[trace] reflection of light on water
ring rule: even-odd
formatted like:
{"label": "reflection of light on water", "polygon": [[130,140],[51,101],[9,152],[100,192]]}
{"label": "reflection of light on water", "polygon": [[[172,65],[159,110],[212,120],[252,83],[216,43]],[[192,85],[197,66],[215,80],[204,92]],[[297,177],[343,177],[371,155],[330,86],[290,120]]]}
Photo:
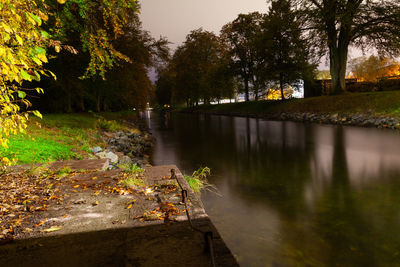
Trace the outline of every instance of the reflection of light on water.
{"label": "reflection of light on water", "polygon": [[148,109],[146,111],[146,117],[147,125],[150,129],[151,127],[151,111],[152,110]]}

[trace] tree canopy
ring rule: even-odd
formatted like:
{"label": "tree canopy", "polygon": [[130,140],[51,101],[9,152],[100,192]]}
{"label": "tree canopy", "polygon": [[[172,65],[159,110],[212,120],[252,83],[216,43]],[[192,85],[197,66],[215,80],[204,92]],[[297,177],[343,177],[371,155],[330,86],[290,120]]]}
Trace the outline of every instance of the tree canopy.
{"label": "tree canopy", "polygon": [[322,53],[328,52],[329,58],[333,93],[342,93],[345,89],[345,84],[346,66],[348,57],[349,45],[363,49],[375,48],[382,54],[389,54],[393,56],[399,55],[400,51],[400,2],[397,0],[389,0],[385,1],[375,0],[301,0],[297,7],[304,15],[304,20],[303,29],[308,31],[308,36]]}
{"label": "tree canopy", "polygon": [[241,14],[233,21],[223,26],[221,33],[221,37],[228,46],[231,59],[231,68],[234,75],[238,75],[244,83],[244,92],[246,101],[249,101],[249,85],[252,81],[253,86],[258,79],[257,77],[257,71],[261,65],[257,53],[256,45],[257,39],[261,31],[261,26],[263,15],[257,12],[246,14]]}
{"label": "tree canopy", "polygon": [[285,98],[283,89],[287,86],[297,84],[302,77],[304,73],[311,65],[308,48],[308,44],[301,31],[301,22],[298,14],[292,9],[291,1],[285,0],[272,1],[269,12],[265,17],[262,26],[262,32],[259,45],[260,57],[264,59],[263,70],[265,79],[278,82],[281,93],[281,99],[284,100]]}
{"label": "tree canopy", "polygon": [[[162,57],[166,52],[166,40],[155,41],[142,28],[136,13],[140,7],[136,0],[122,0],[116,1],[98,0],[0,0],[0,27],[1,31],[0,54],[1,59],[0,76],[0,146],[7,147],[8,135],[25,131],[29,112],[41,117],[39,111],[28,111],[31,104],[27,97],[44,91],[39,87],[51,88],[51,83],[56,87],[62,87],[68,95],[77,94],[81,99],[81,106],[95,94],[107,86],[104,78],[109,78],[108,86],[120,93],[119,99],[134,99],[128,95],[133,91],[138,96],[145,99],[152,90],[152,86],[147,76],[147,68],[153,64],[155,56]],[[41,103],[62,101],[65,97],[59,92],[51,102],[42,97]],[[56,78],[57,74],[61,83],[48,81],[47,77]],[[10,164],[10,159],[0,158],[3,163]],[[122,64],[132,64],[132,68],[122,68]],[[129,105],[140,104],[130,101]],[[127,90],[133,86],[136,90]],[[115,100],[119,106],[121,101]],[[101,97],[106,98],[105,93]]]}
{"label": "tree canopy", "polygon": [[[189,33],[184,44],[178,47],[169,63],[165,68],[159,71],[159,78],[157,82],[157,95],[159,99],[163,99],[161,104],[167,104],[171,102],[178,103],[186,102],[189,105],[197,105],[201,99],[207,104],[213,99],[232,95],[233,89],[233,85],[232,78],[227,68],[227,63],[226,48],[219,37],[211,32],[205,31],[200,28]],[[166,99],[170,96],[170,100]]]}

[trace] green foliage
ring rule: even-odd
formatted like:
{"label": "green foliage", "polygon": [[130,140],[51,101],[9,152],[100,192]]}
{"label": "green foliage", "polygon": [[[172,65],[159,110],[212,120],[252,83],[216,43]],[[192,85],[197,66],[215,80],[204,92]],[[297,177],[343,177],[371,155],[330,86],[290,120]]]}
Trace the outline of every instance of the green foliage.
{"label": "green foliage", "polygon": [[15,163],[19,164],[45,162],[57,160],[76,159],[81,159],[85,155],[92,152],[88,149],[91,147],[104,145],[96,127],[97,117],[90,114],[50,114],[44,116],[39,125],[35,120],[31,120],[27,129],[28,134],[19,134],[10,137],[9,145],[9,149],[0,149],[1,155],[17,159]]}
{"label": "green foliage", "polygon": [[124,180],[123,181],[123,185],[128,188],[133,187],[144,187],[145,185],[143,179],[135,177],[129,177]]}
{"label": "green foliage", "polygon": [[137,163],[133,163],[135,164],[119,165],[118,167],[122,169],[126,172],[130,174],[133,174],[138,175],[144,172],[144,169],[137,165]]}
{"label": "green foliage", "polygon": [[284,89],[289,86],[296,86],[299,82],[307,68],[314,68],[310,63],[310,53],[307,49],[307,41],[302,35],[301,24],[301,17],[294,10],[290,1],[286,0],[273,0],[268,13],[264,18],[261,26],[262,30],[258,42],[257,49],[259,52],[259,58],[265,59],[261,67],[261,73],[262,79],[267,80],[279,85],[281,93],[281,100],[285,99]]}
{"label": "green foliage", "polygon": [[121,129],[121,125],[115,121],[113,120],[107,120],[103,118],[101,118],[97,120],[96,125],[97,128],[107,131],[109,131],[113,132],[118,130]]}
{"label": "green foliage", "polygon": [[48,177],[51,172],[48,167],[49,167],[48,164],[43,164],[36,166],[32,166],[32,167],[28,169],[26,173],[31,176],[42,177]]}
{"label": "green foliage", "polygon": [[102,0],[98,1],[86,0],[68,0],[62,5],[50,2],[50,9],[55,15],[56,22],[52,31],[54,35],[59,41],[67,43],[70,41],[70,33],[75,32],[79,34],[82,49],[90,54],[90,60],[83,78],[93,77],[99,75],[104,79],[106,71],[112,68],[118,60],[129,61],[131,60],[115,48],[112,42],[124,34],[123,28],[130,14],[136,11],[138,7],[135,0],[122,0],[116,1]]}
{"label": "green foliage", "polygon": [[[0,7],[0,63],[0,146],[7,150],[9,136],[24,133],[27,123],[29,112],[25,110],[32,105],[27,98],[27,89],[22,87],[22,82],[40,81],[42,75],[56,77],[53,73],[44,69],[43,65],[48,62],[48,53],[47,48],[52,47],[57,54],[63,49],[76,54],[77,50],[68,44],[70,36],[79,35],[77,47],[90,54],[89,64],[83,77],[87,78],[99,75],[104,78],[106,71],[112,68],[118,60],[130,61],[130,59],[114,48],[112,42],[125,33],[122,28],[127,22],[129,14],[137,12],[137,4],[135,0],[122,0],[116,1],[102,0],[98,1],[84,0],[60,0],[56,1],[46,0],[0,0]],[[10,165],[11,161],[6,157],[0,155],[0,164]],[[44,92],[39,87],[31,90],[40,93]],[[38,111],[32,111],[35,116],[42,117]]]}
{"label": "green foliage", "polygon": [[72,146],[65,144],[61,144],[52,140],[41,137],[35,137],[33,140],[28,134],[18,134],[20,135],[11,136],[9,142],[9,149],[0,148],[0,152],[4,157],[11,158],[16,158],[18,164],[38,163],[51,161],[58,160],[65,160],[74,158],[78,155],[73,150]]}
{"label": "green foliage", "polygon": [[70,167],[66,166],[62,168],[56,172],[56,174],[59,178],[63,178],[68,175],[68,174],[72,172],[72,169]]}
{"label": "green foliage", "polygon": [[[48,61],[45,48],[49,43],[45,33],[41,28],[42,22],[48,19],[44,8],[41,3],[33,0],[0,0],[0,16],[1,20],[0,25],[0,102],[0,146],[3,150],[7,149],[9,136],[24,132],[26,127],[29,113],[25,109],[32,105],[26,98],[26,93],[22,87],[24,81],[40,80],[41,75],[49,74],[43,69],[42,65]],[[2,164],[8,165],[12,163],[9,158],[5,157],[4,152],[0,158],[0,168]],[[40,93],[42,89],[33,89]],[[36,116],[41,113],[35,112]]]}
{"label": "green foliage", "polygon": [[259,90],[261,80],[258,76],[258,71],[261,66],[260,59],[257,54],[257,39],[261,31],[261,24],[263,15],[257,12],[246,14],[241,14],[233,21],[223,26],[221,33],[222,38],[229,48],[230,61],[230,65],[234,75],[240,78],[244,85],[244,90],[246,101],[249,101],[249,84],[251,83],[255,85],[254,89]]}
{"label": "green foliage", "polygon": [[193,105],[202,100],[207,103],[214,99],[232,95],[233,90],[232,75],[225,75],[228,70],[226,62],[227,62],[226,48],[220,38],[211,32],[205,31],[202,28],[192,31],[187,35],[185,43],[179,47],[175,52],[172,59],[164,69],[159,70],[160,75],[156,85],[157,87],[156,92],[160,104],[170,104],[170,102],[179,103],[185,102],[189,105]]}
{"label": "green foliage", "polygon": [[188,175],[184,175],[185,180],[187,181],[191,189],[196,193],[200,193],[201,190],[212,186],[208,183],[207,178],[211,173],[210,169],[207,167],[203,167],[205,168],[199,168],[198,170],[194,171],[192,175],[190,176]]}

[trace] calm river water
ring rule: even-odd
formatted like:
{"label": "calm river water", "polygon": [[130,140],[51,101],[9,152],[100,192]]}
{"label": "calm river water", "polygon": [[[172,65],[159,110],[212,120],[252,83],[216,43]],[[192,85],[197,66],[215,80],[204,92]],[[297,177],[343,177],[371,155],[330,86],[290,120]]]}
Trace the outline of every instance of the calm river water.
{"label": "calm river water", "polygon": [[207,212],[228,245],[242,266],[391,266],[400,264],[400,134],[384,130],[272,121],[248,118],[204,115],[176,114],[169,118],[149,112],[147,118],[152,132],[157,139],[153,159],[154,165],[175,164],[187,175],[200,166],[210,166],[213,176],[208,180],[217,187],[220,195],[204,191],[202,198]]}

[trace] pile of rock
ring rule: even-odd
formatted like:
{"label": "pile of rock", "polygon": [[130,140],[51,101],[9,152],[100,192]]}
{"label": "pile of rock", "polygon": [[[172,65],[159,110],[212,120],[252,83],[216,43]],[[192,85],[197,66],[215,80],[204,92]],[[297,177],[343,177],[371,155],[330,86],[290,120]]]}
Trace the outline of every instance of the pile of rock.
{"label": "pile of rock", "polygon": [[286,120],[304,122],[308,122],[328,124],[344,125],[348,125],[366,127],[371,127],[393,129],[400,130],[400,122],[397,118],[358,113],[354,114],[327,114],[305,113],[282,113],[278,114],[270,114],[263,117],[267,119]]}
{"label": "pile of rock", "polygon": [[149,155],[153,146],[154,139],[151,135],[147,133],[143,134],[133,133],[127,133],[120,131],[113,133],[108,133],[104,135],[105,139],[109,146],[104,150],[100,147],[90,148],[97,158],[108,158],[112,166],[132,164],[136,163],[137,164],[142,167],[150,165],[150,157]]}

